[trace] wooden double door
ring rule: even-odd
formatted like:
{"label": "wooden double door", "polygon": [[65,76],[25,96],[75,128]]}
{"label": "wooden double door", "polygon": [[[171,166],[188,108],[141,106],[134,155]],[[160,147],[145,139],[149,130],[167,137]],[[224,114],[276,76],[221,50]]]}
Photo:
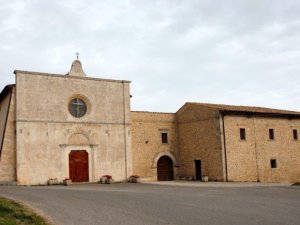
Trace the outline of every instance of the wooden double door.
{"label": "wooden double door", "polygon": [[158,181],[167,181],[172,180],[174,179],[173,170],[173,163],[171,158],[167,156],[163,156],[158,160],[157,165],[157,177]]}
{"label": "wooden double door", "polygon": [[88,153],[84,150],[72,150],[69,155],[69,177],[72,181],[73,182],[88,182],[89,180],[89,170]]}

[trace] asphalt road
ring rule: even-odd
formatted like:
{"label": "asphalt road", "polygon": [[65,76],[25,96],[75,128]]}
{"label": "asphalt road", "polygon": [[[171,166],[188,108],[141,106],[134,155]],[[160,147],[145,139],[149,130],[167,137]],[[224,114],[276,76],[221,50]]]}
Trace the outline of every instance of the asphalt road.
{"label": "asphalt road", "polygon": [[32,187],[10,186],[0,186],[0,196],[10,197],[26,203],[46,214],[58,224],[64,225],[155,225],[161,224],[184,225],[258,225],[300,225],[300,187],[279,186],[253,187],[192,187],[166,186],[150,184],[114,184],[110,185],[98,184],[90,184],[88,185],[56,186],[38,186]]}

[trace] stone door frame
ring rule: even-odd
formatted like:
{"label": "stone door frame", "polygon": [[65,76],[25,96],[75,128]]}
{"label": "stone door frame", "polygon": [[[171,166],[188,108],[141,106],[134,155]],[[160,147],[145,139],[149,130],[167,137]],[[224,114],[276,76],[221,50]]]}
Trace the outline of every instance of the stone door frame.
{"label": "stone door frame", "polygon": [[[85,150],[72,150],[70,154],[69,155],[69,179],[73,180],[71,181],[74,182],[89,182],[89,167],[88,152]],[[82,165],[80,166],[81,169],[80,170],[76,169],[76,165],[78,165],[78,164]],[[81,168],[81,167],[82,166],[84,167]],[[71,165],[72,163],[72,167]]]}
{"label": "stone door frame", "polygon": [[157,180],[157,163],[159,159],[163,156],[167,156],[172,159],[173,165],[173,179],[175,180],[177,176],[178,171],[177,170],[178,166],[179,168],[178,162],[175,156],[169,151],[163,151],[165,152],[160,152],[156,154],[152,162],[152,167],[153,179],[156,180]]}
{"label": "stone door frame", "polygon": [[61,144],[60,147],[62,151],[62,163],[64,170],[65,178],[69,178],[69,154],[70,154],[72,150],[85,150],[88,154],[88,159],[89,163],[88,167],[89,177],[89,182],[96,182],[95,177],[95,156],[94,151],[95,153],[95,147],[97,147],[97,145],[77,145]]}

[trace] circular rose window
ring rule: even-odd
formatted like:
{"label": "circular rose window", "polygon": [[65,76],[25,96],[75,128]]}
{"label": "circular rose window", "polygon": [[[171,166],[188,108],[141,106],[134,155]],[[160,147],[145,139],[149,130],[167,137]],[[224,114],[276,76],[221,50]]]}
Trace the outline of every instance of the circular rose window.
{"label": "circular rose window", "polygon": [[69,104],[69,111],[71,115],[77,118],[81,117],[85,115],[87,111],[87,107],[85,102],[82,100],[78,98],[74,98],[74,100],[73,98]]}

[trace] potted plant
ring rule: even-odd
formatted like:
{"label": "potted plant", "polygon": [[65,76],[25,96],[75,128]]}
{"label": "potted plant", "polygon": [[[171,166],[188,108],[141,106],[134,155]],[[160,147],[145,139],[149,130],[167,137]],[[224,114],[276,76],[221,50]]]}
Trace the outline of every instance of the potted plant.
{"label": "potted plant", "polygon": [[63,184],[66,185],[66,186],[71,184],[72,182],[72,180],[68,178],[66,178],[63,180]]}
{"label": "potted plant", "polygon": [[105,184],[109,184],[113,183],[113,179],[111,175],[106,175],[107,180],[106,178],[105,183]]}
{"label": "potted plant", "polygon": [[100,178],[100,183],[110,184],[113,183],[113,179],[111,175],[105,175]]}
{"label": "potted plant", "polygon": [[48,185],[57,185],[59,183],[57,179],[58,178],[50,178],[48,181]]}
{"label": "potted plant", "polygon": [[107,178],[105,175],[101,177],[99,181],[99,183],[105,183],[105,182]]}
{"label": "potted plant", "polygon": [[131,175],[128,180],[128,182],[133,183],[140,183],[141,181],[140,177],[137,175]]}

